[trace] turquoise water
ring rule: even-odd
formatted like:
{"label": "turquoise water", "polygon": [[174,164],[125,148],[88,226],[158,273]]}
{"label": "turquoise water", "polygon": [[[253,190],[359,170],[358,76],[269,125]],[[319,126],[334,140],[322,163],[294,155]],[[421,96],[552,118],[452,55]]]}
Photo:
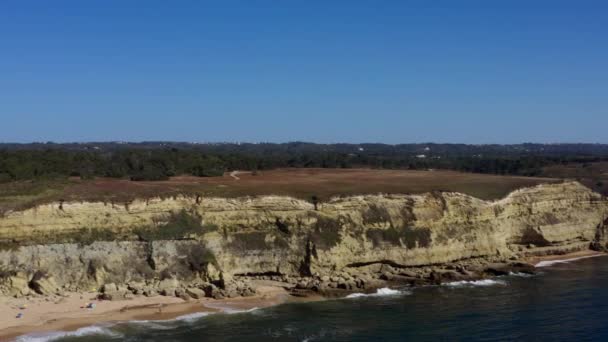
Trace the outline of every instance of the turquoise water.
{"label": "turquoise water", "polygon": [[439,340],[460,341],[546,340],[555,341],[608,341],[608,257],[597,257],[566,263],[559,263],[542,269],[541,273],[535,276],[513,275],[486,281],[409,289],[405,288],[396,293],[331,300],[321,302],[289,304],[246,312],[187,316],[176,320],[160,322],[146,321],[84,328],[76,332],[50,335],[21,337],[22,340],[91,341],[371,341]]}

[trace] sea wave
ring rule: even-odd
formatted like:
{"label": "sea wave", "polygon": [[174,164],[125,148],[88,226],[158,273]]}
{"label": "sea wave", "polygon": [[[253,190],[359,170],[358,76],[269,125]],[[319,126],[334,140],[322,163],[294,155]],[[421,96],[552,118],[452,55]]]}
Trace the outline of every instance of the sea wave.
{"label": "sea wave", "polygon": [[481,286],[507,285],[505,284],[507,283],[501,280],[485,279],[481,279],[483,280],[467,281],[466,280],[460,281],[456,281],[443,284],[443,285],[451,287],[460,287]]}
{"label": "sea wave", "polygon": [[194,313],[188,314],[179,316],[173,319],[173,321],[184,321],[188,322],[196,320],[202,317],[203,317],[207,316],[211,314],[210,312],[196,312]]}
{"label": "sea wave", "polygon": [[258,307],[254,307],[249,309],[240,309],[232,307],[229,305],[224,305],[216,303],[209,303],[205,304],[206,307],[218,310],[220,311],[216,313],[231,314],[244,313],[253,312],[259,309]]}
{"label": "sea wave", "polygon": [[353,293],[349,295],[348,295],[344,298],[358,298],[362,297],[379,296],[391,296],[398,295],[411,294],[411,292],[407,291],[403,291],[387,288],[380,288],[374,293],[367,294],[361,293]]}
{"label": "sea wave", "polygon": [[97,335],[102,335],[111,337],[115,338],[119,338],[123,337],[123,335],[108,328],[108,326],[93,325],[93,326],[84,327],[73,331],[64,331],[52,332],[40,334],[31,334],[20,336],[15,339],[16,342],[43,342],[52,341],[63,338],[70,337],[79,337]]}
{"label": "sea wave", "polygon": [[126,324],[138,325],[142,325],[149,329],[166,330],[175,328],[176,324],[187,323],[191,323],[196,321],[203,317],[209,316],[209,315],[222,313],[226,314],[230,314],[251,312],[256,310],[259,308],[255,307],[250,309],[244,310],[240,310],[228,308],[222,308],[220,312],[197,312],[189,314],[176,317],[172,319],[162,320],[135,320],[122,322]]}
{"label": "sea wave", "polygon": [[246,313],[253,312],[259,309],[260,308],[254,307],[253,308],[247,309],[233,309],[229,308],[222,311],[222,313],[229,314]]}
{"label": "sea wave", "polygon": [[509,272],[509,276],[521,277],[526,278],[533,277],[535,274],[519,272]]}
{"label": "sea wave", "polygon": [[179,323],[192,323],[203,317],[218,313],[231,314],[252,312],[259,309],[257,307],[243,310],[228,308],[217,308],[222,310],[219,312],[197,312],[176,317],[171,319],[161,320],[135,320],[123,321],[115,323],[109,323],[102,325],[94,325],[81,328],[74,331],[59,331],[44,333],[23,335],[16,338],[14,342],[46,342],[68,337],[77,337],[97,335],[102,335],[115,338],[120,338],[124,336],[116,331],[109,329],[117,324],[125,324],[145,327],[146,329],[165,330],[174,329]]}
{"label": "sea wave", "polygon": [[562,263],[567,263],[578,260],[596,257],[602,256],[605,254],[599,254],[595,255],[591,255],[573,258],[558,260],[553,260],[541,261],[533,266],[537,267],[546,267]]}
{"label": "sea wave", "polygon": [[194,313],[179,316],[172,319],[160,320],[136,320],[126,321],[123,323],[132,324],[139,324],[157,328],[161,329],[166,328],[173,328],[166,325],[161,325],[164,324],[184,322],[188,322],[187,323],[195,321],[201,318],[212,314],[212,312],[196,312]]}

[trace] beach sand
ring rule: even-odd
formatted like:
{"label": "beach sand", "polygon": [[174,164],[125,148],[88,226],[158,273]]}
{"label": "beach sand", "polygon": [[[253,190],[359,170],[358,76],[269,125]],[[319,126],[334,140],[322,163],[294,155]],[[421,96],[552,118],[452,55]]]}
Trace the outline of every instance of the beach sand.
{"label": "beach sand", "polygon": [[[168,320],[185,315],[202,312],[210,313],[234,310],[241,311],[272,306],[287,302],[323,300],[322,296],[301,298],[290,296],[283,286],[288,284],[270,281],[257,281],[257,295],[250,297],[242,297],[218,300],[208,298],[186,301],[180,298],[159,296],[151,297],[138,296],[129,300],[104,301],[96,299],[97,293],[68,293],[64,296],[24,298],[0,297],[0,341],[9,341],[18,336],[34,333],[45,333],[57,331],[71,331],[91,325],[136,320]],[[549,266],[556,263],[573,261],[586,258],[608,255],[607,253],[586,250],[562,255],[534,256],[522,260],[539,267]],[[85,307],[90,303],[96,304],[92,310]],[[19,313],[24,315],[20,318],[16,318]]]}
{"label": "beach sand", "polygon": [[[9,341],[20,335],[58,331],[69,331],[96,324],[135,320],[169,320],[181,316],[198,312],[217,312],[233,310],[246,310],[271,306],[283,303],[291,299],[286,290],[279,286],[269,285],[262,285],[257,287],[257,295],[250,297],[242,297],[218,300],[207,298],[196,300],[185,301],[179,298],[159,296],[151,297],[138,296],[133,299],[127,300],[105,301],[95,299],[97,293],[67,293],[65,297],[11,298],[4,297],[0,299],[0,341]],[[94,303],[95,307],[91,309],[86,308],[88,303]],[[16,318],[19,313],[24,315],[20,318]]]}
{"label": "beach sand", "polygon": [[556,255],[536,256],[526,258],[525,261],[537,267],[544,267],[552,265],[556,263],[562,262],[573,261],[593,257],[603,256],[608,255],[607,253],[590,250],[584,250],[560,255]]}

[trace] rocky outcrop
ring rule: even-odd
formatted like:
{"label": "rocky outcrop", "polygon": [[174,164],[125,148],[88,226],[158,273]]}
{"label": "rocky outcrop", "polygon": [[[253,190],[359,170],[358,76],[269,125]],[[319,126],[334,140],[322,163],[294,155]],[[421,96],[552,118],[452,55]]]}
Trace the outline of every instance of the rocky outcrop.
{"label": "rocky outcrop", "polygon": [[[0,219],[0,292],[11,295],[54,292],[62,290],[102,290],[109,286],[108,297],[123,296],[127,293],[148,294],[164,293],[194,298],[204,295],[215,297],[250,294],[253,290],[247,279],[270,279],[290,283],[294,289],[330,290],[335,289],[353,290],[369,287],[377,281],[400,281],[415,284],[421,280],[457,279],[485,274],[489,263],[506,262],[530,254],[556,254],[590,248],[605,249],[608,211],[608,200],[576,182],[522,188],[498,201],[485,201],[459,193],[436,192],[419,195],[371,195],[337,198],[316,205],[292,198],[273,196],[234,199],[181,197],[122,203],[50,203],[26,210],[6,213]],[[124,285],[124,291],[114,291],[110,284]]]}

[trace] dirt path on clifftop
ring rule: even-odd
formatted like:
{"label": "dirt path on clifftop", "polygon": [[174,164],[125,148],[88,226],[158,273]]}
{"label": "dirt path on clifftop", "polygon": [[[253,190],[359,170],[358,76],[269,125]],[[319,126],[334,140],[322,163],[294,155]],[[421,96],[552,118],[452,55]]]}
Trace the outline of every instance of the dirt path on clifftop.
{"label": "dirt path on clifftop", "polygon": [[239,180],[241,179],[237,176],[240,172],[241,171],[232,171],[230,174],[230,176],[234,178],[234,179],[238,181]]}

